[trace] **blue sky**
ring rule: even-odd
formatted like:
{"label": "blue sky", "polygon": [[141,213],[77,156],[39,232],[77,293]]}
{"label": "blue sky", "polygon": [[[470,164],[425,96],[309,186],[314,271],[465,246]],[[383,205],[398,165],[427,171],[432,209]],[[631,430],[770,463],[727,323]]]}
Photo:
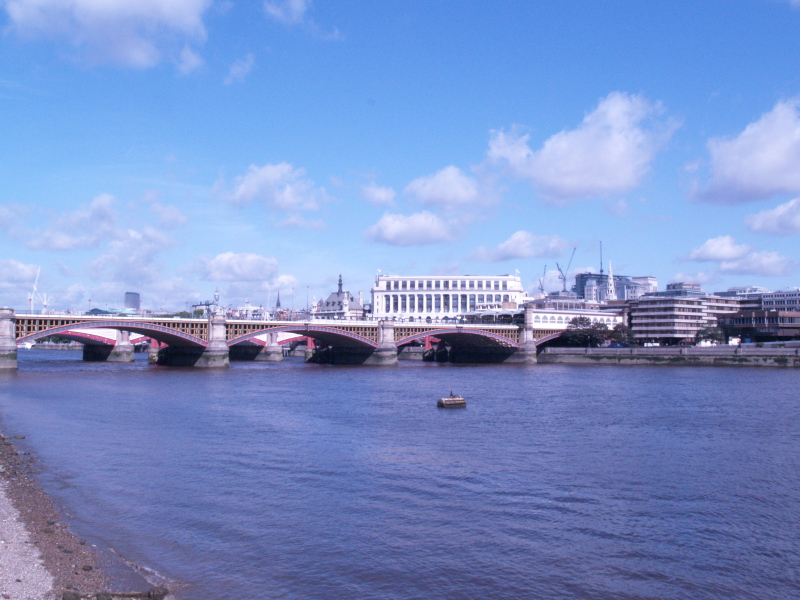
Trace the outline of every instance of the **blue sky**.
{"label": "blue sky", "polygon": [[565,267],[575,247],[572,271],[599,270],[599,241],[616,274],[657,276],[661,287],[672,281],[698,281],[710,292],[744,284],[783,290],[800,282],[800,0],[546,2],[501,0],[471,2],[276,0],[261,1],[161,0],[0,0],[0,304],[23,309],[40,266],[39,290],[54,308],[119,307],[125,291],[139,291],[147,308],[183,308],[220,290],[224,304],[265,303],[280,289],[283,305],[329,294],[341,272],[348,290],[368,292],[376,274],[520,274],[531,293],[547,265],[546,288],[559,289],[554,263]]}

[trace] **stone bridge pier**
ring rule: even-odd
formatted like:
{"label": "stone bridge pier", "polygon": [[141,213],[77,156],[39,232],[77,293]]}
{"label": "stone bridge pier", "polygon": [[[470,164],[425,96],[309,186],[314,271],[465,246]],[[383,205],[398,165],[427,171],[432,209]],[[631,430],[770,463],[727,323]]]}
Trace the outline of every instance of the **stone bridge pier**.
{"label": "stone bridge pier", "polygon": [[83,351],[83,360],[91,362],[111,362],[126,363],[135,361],[134,348],[130,340],[130,331],[117,330],[116,335],[116,343],[112,346],[104,344],[84,344]]}
{"label": "stone bridge pier", "polygon": [[536,340],[533,324],[533,307],[526,306],[524,310],[524,324],[520,330],[520,347],[510,356],[504,361],[508,363],[515,363],[534,364],[538,362]]}
{"label": "stone bridge pier", "polygon": [[256,361],[279,362],[283,360],[283,350],[278,341],[278,334],[275,332],[271,332],[267,334],[267,343],[255,358]]}
{"label": "stone bridge pier", "polygon": [[0,369],[16,369],[18,365],[17,362],[17,351],[15,327],[16,322],[14,309],[8,308],[0,308]]}
{"label": "stone bridge pier", "polygon": [[167,366],[191,367],[200,368],[226,368],[230,366],[229,349],[227,344],[226,323],[225,315],[213,313],[209,316],[208,331],[208,342],[206,347],[172,345],[158,350],[157,364]]}
{"label": "stone bridge pier", "polygon": [[375,349],[363,364],[368,365],[386,366],[397,365],[398,361],[398,347],[395,341],[394,330],[394,323],[390,321],[380,321],[378,324],[378,345]]}

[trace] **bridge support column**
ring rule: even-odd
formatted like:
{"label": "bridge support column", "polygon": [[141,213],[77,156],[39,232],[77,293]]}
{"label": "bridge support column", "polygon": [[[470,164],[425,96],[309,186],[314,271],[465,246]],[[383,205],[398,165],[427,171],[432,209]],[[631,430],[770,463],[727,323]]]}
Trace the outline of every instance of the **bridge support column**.
{"label": "bridge support column", "polygon": [[267,333],[267,344],[258,354],[255,359],[256,361],[279,362],[283,360],[283,349],[278,343],[278,337],[277,333]]}
{"label": "bridge support column", "polygon": [[370,365],[377,365],[381,366],[396,365],[398,362],[398,348],[395,342],[394,331],[394,323],[390,321],[380,321],[378,325],[378,346],[363,364]]}
{"label": "bridge support column", "polygon": [[15,323],[15,314],[13,309],[9,308],[0,308],[0,370],[9,369],[15,369],[18,367]]}
{"label": "bridge support column", "polygon": [[187,346],[169,345],[158,350],[157,359],[157,364],[164,366],[207,368],[224,368],[230,366],[229,348],[227,344],[226,323],[224,314],[213,314],[209,316],[208,335],[208,345],[204,348],[196,346]]}
{"label": "bridge support column", "polygon": [[534,364],[538,362],[536,342],[533,325],[533,307],[526,306],[524,310],[524,324],[520,331],[520,347],[503,362],[510,363]]}
{"label": "bridge support column", "polygon": [[194,366],[200,368],[226,368],[230,366],[229,355],[229,348],[227,343],[226,322],[224,314],[212,313],[209,318],[208,333],[209,333],[208,344],[204,351]]}
{"label": "bridge support column", "polygon": [[130,332],[118,330],[116,343],[105,361],[110,362],[118,362],[125,363],[134,361],[134,348],[130,341]]}

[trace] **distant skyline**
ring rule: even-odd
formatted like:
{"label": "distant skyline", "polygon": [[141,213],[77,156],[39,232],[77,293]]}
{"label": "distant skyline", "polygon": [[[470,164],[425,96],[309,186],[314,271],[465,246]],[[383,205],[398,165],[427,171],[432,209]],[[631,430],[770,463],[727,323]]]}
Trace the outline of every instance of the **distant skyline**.
{"label": "distant skyline", "polygon": [[140,292],[144,308],[178,309],[211,298],[218,287],[224,305],[273,303],[279,289],[283,306],[329,295],[341,273],[346,290],[368,294],[376,274],[519,274],[531,294],[547,265],[546,290],[561,289],[555,264],[565,267],[575,247],[571,273],[600,269],[599,242],[615,274],[657,277],[661,288],[675,281],[698,282],[709,292],[753,284],[774,290],[800,286],[800,0],[546,2],[501,0],[472,2],[273,0],[250,2],[199,0],[0,0],[0,304],[23,310],[40,266],[39,288],[54,309],[122,306],[125,291]]}

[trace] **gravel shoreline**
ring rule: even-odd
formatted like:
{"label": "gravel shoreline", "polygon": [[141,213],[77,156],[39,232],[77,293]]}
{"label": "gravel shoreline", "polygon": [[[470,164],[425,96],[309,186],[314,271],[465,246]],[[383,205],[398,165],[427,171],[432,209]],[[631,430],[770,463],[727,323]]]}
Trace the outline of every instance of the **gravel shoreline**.
{"label": "gravel shoreline", "polygon": [[[33,459],[27,454],[18,452],[14,445],[14,438],[9,438],[0,433],[0,600],[76,600],[80,598],[110,599],[118,597],[108,590],[112,582],[102,567],[102,557],[91,544],[75,535],[62,521],[57,508],[52,499],[39,488],[33,478],[32,469]],[[164,588],[151,588],[146,585],[144,589],[124,591],[140,593],[135,596],[147,598],[164,598]]]}

